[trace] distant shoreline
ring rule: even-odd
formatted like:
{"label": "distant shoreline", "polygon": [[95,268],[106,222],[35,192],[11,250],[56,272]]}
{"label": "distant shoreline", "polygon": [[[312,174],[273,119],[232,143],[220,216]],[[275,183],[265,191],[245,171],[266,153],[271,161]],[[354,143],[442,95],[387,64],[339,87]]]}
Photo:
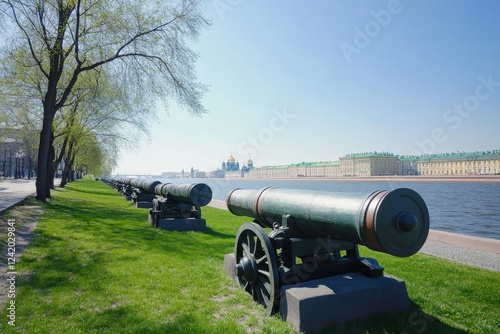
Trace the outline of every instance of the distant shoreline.
{"label": "distant shoreline", "polygon": [[344,177],[304,177],[282,178],[257,178],[253,177],[233,178],[223,178],[226,179],[249,180],[287,180],[308,181],[312,180],[343,181],[386,181],[404,182],[408,181],[413,182],[473,182],[500,183],[500,175],[488,175],[466,176],[400,176],[366,176]]}

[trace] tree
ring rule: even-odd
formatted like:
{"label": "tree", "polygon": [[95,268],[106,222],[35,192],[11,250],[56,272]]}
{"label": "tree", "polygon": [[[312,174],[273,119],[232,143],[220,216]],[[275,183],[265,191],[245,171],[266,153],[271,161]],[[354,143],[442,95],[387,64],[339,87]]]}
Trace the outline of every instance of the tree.
{"label": "tree", "polygon": [[104,164],[105,158],[102,153],[101,148],[95,137],[94,138],[90,132],[80,137],[79,141],[71,141],[66,159],[61,182],[62,188],[68,182],[72,181],[75,172],[84,170],[90,172],[94,172],[98,170],[100,165]]}
{"label": "tree", "polygon": [[[140,111],[135,111],[127,98],[126,92],[116,89],[117,85],[111,77],[107,76],[104,71],[100,71],[99,75],[95,76],[85,75],[85,80],[80,80],[80,84],[73,91],[73,101],[70,106],[64,108],[64,113],[58,115],[64,119],[58,123],[64,125],[55,137],[61,136],[63,140],[56,167],[65,154],[65,168],[60,186],[64,187],[67,182],[76,157],[79,166],[83,166],[86,170],[90,170],[97,175],[101,174],[99,164],[104,164],[109,171],[116,163],[116,154],[121,146],[128,148],[134,144],[134,140],[149,132],[148,120],[152,119],[151,115]],[[87,150],[81,149],[82,145],[86,148],[93,147]],[[106,153],[99,155],[92,152]],[[81,163],[82,158],[85,162]]]}
{"label": "tree", "polygon": [[[12,68],[23,66],[21,71],[7,71],[5,65],[0,75],[0,83],[4,92],[14,99],[24,95],[28,99],[38,98],[41,102],[43,113],[38,156],[37,199],[44,201],[51,196],[48,180],[52,163],[53,125],[55,117],[67,102],[82,73],[98,71],[101,67],[120,80],[120,85],[127,90],[128,98],[137,109],[153,112],[158,98],[165,102],[165,97],[173,97],[192,114],[199,115],[205,112],[200,100],[206,88],[196,81],[193,65],[198,56],[188,47],[188,41],[197,37],[201,29],[209,24],[200,12],[201,8],[200,1],[192,0],[165,1],[101,0],[0,0],[0,20],[10,25],[3,28],[12,30],[10,42],[0,46],[3,48],[2,60],[13,64]],[[27,88],[24,92],[14,86],[21,84]]]}

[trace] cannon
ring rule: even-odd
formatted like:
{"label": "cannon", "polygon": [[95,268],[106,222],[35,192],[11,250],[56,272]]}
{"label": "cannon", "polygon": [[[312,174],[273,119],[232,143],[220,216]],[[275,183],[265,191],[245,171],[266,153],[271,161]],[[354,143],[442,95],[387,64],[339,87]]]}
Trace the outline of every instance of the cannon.
{"label": "cannon", "polygon": [[[383,269],[375,259],[359,257],[358,245],[363,245],[373,250],[401,257],[407,257],[416,253],[425,243],[429,229],[429,215],[427,207],[421,196],[411,189],[401,188],[390,191],[385,190],[359,194],[296,190],[267,187],[260,190],[235,189],[228,194],[226,201],[229,211],[235,215],[253,217],[253,221],[242,225],[237,233],[234,249],[234,277],[243,289],[252,295],[254,300],[264,306],[269,314],[275,313],[279,307],[280,290],[282,286],[354,272],[363,274],[368,277],[383,277]],[[264,228],[272,229],[268,235]]]}
{"label": "cannon", "polygon": [[206,221],[201,216],[201,207],[206,205],[212,200],[212,191],[210,187],[204,183],[184,184],[176,184],[167,183],[163,184],[159,184],[155,186],[154,192],[158,197],[152,200],[152,207],[149,212],[149,221],[154,227],[158,227],[169,230],[204,230],[206,227]]}
{"label": "cannon", "polygon": [[132,187],[131,199],[134,205],[138,208],[151,208],[151,202],[155,199],[156,195],[154,191],[157,185],[162,183],[159,181],[145,180],[135,179],[128,179],[127,183]]}
{"label": "cannon", "polygon": [[118,185],[118,189],[117,189],[127,201],[130,201],[132,198],[133,189],[130,183],[130,181],[133,179],[129,178],[120,178],[116,180],[113,181]]}
{"label": "cannon", "polygon": [[106,184],[107,184],[117,191],[121,193],[123,197],[127,200],[131,200],[132,188],[129,182],[132,179],[120,178],[113,178],[109,179],[107,178],[102,178],[101,180]]}
{"label": "cannon", "polygon": [[103,178],[102,181],[109,185],[117,191],[121,193],[123,197],[127,200],[131,200],[137,207],[141,206],[145,206],[149,207],[151,200],[155,197],[154,190],[159,181],[144,180],[131,178],[113,178],[111,179]]}
{"label": "cannon", "polygon": [[131,182],[136,179],[128,178],[102,178],[101,180],[106,184],[110,186],[118,192],[119,192],[123,195],[122,196],[126,198],[126,200],[131,200],[131,197],[133,190],[131,183]]}

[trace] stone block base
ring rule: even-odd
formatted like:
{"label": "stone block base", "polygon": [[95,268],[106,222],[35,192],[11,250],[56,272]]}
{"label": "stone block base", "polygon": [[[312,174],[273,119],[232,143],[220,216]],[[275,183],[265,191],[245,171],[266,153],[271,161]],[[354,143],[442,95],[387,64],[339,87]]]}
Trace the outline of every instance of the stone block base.
{"label": "stone block base", "polygon": [[[282,286],[280,290],[280,306],[279,310],[281,317],[300,332],[318,331],[335,324],[340,324],[355,320],[393,311],[400,312],[408,310],[410,305],[405,283],[400,279],[390,276],[384,276],[373,278],[369,278],[359,273],[350,273],[301,283]],[[226,254],[224,258],[224,269],[230,278],[236,280],[234,272],[235,262],[234,254]]]}
{"label": "stone block base", "polygon": [[142,202],[136,202],[135,204],[136,208],[150,208],[152,207],[152,203],[150,202],[144,201],[140,201]]}
{"label": "stone block base", "polygon": [[283,319],[300,331],[314,331],[323,329],[328,326],[335,324],[340,324],[359,319],[390,312],[401,312],[409,309],[409,301],[404,281],[390,276],[383,276],[375,278],[370,278],[358,273],[350,273],[292,285],[281,286],[280,303],[280,313]]}
{"label": "stone block base", "polygon": [[237,278],[235,274],[235,269],[236,263],[234,253],[229,253],[224,255],[224,269],[230,278],[238,282]]}
{"label": "stone block base", "polygon": [[174,231],[206,231],[206,223],[205,219],[201,218],[191,218],[179,219],[168,218],[164,219],[159,219],[158,227],[165,230]]}

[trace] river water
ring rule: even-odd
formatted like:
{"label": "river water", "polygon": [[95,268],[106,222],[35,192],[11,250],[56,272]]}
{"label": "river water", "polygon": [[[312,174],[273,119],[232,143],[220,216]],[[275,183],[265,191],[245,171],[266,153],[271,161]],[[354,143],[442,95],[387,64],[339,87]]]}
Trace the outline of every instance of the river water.
{"label": "river water", "polygon": [[377,190],[392,190],[398,188],[410,188],[419,193],[425,201],[429,210],[430,218],[430,228],[432,229],[467,235],[497,239],[500,239],[500,183],[474,182],[455,182],[395,181],[391,180],[385,181],[371,181],[317,180],[291,180],[219,179],[158,179],[163,183],[191,183],[200,182],[205,183],[211,187],[213,194],[213,199],[225,200],[229,192],[235,188],[250,189],[259,189],[269,186],[284,188],[325,191],[355,193],[359,192],[366,193]]}

